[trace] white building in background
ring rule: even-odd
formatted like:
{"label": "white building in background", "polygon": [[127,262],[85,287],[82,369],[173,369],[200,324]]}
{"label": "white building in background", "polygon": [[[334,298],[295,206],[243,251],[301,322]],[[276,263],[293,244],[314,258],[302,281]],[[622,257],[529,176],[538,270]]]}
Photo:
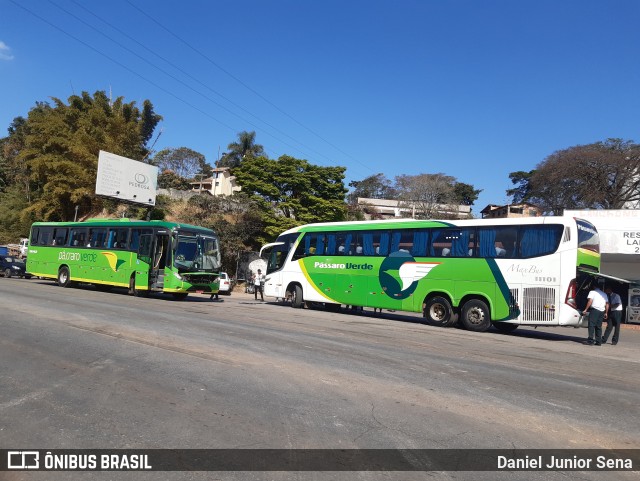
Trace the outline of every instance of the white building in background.
{"label": "white building in background", "polygon": [[[415,206],[413,207],[397,200],[368,198],[358,198],[357,202],[359,206],[367,207],[375,212],[380,218],[385,218],[411,217],[420,213]],[[460,219],[467,219],[471,217],[471,207],[466,205],[439,205],[438,209],[440,213],[445,215],[450,218],[453,217]],[[372,219],[372,214],[364,214],[367,219]]]}
{"label": "white building in background", "polygon": [[230,196],[234,193],[241,191],[241,186],[236,185],[236,177],[231,175],[229,168],[215,168],[212,172],[212,176],[198,181],[191,182],[191,190],[195,192],[207,192],[214,196]]}

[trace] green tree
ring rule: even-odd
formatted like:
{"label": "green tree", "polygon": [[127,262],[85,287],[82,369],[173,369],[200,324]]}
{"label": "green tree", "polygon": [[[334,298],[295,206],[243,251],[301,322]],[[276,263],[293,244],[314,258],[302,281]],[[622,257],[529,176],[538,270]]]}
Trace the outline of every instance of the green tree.
{"label": "green tree", "polygon": [[241,165],[234,170],[234,175],[245,193],[260,201],[268,238],[272,239],[285,229],[306,223],[344,220],[346,212],[345,205],[344,167],[324,167],[311,164],[307,161],[284,155],[276,160],[261,157],[245,159]]}
{"label": "green tree", "polygon": [[475,189],[472,185],[464,183],[459,182],[455,182],[453,188],[454,201],[462,205],[466,205],[470,206],[474,204],[482,190],[483,189]]}
{"label": "green tree", "polygon": [[229,144],[228,146],[229,152],[224,153],[220,159],[216,164],[217,167],[225,167],[234,168],[240,166],[244,160],[255,157],[266,156],[262,145],[255,143],[256,132],[251,132],[243,131],[238,134],[238,141]]}
{"label": "green tree", "polygon": [[0,192],[4,191],[8,186],[17,185],[24,191],[25,196],[29,201],[30,195],[30,189],[29,172],[26,164],[18,159],[18,155],[24,147],[26,135],[26,119],[23,117],[16,117],[8,129],[9,134],[6,138],[0,139]]}
{"label": "green tree", "polygon": [[529,202],[531,195],[531,186],[530,181],[536,170],[532,170],[530,171],[518,171],[510,173],[509,177],[512,183],[515,187],[506,191],[507,196],[512,197],[512,202],[515,203]]}
{"label": "green tree", "polygon": [[98,91],[92,96],[86,92],[68,97],[68,105],[58,98],[52,98],[52,103],[39,103],[30,111],[24,127],[25,131],[24,143],[16,159],[27,167],[32,188],[31,202],[26,212],[41,220],[73,220],[75,206],[80,206],[80,210],[87,213],[98,210],[103,202],[94,195],[98,153],[103,150],[134,159],[145,159],[149,153],[147,145],[161,117],[154,113],[152,104],[148,100],[144,100],[142,110],[135,106],[135,102],[125,103],[121,96],[112,102],[104,91]]}
{"label": "green tree", "polygon": [[527,187],[530,191],[530,198],[532,202],[542,206],[545,211],[560,216],[565,209],[618,209],[640,202],[640,146],[631,141],[619,139],[607,139],[606,141],[572,147],[555,152],[538,165],[529,180]]}
{"label": "green tree", "polygon": [[180,190],[191,190],[191,185],[189,181],[183,177],[178,175],[172,170],[163,170],[158,176],[158,187],[161,188],[166,189],[170,188]]}
{"label": "green tree", "polygon": [[382,173],[378,173],[367,177],[359,181],[353,181],[348,184],[354,190],[349,194],[349,198],[352,203],[357,202],[357,198],[393,199],[397,197],[397,192],[392,185],[391,181]]}
{"label": "green tree", "polygon": [[249,199],[246,195],[240,193],[229,197],[221,196],[214,197],[208,194],[196,195],[189,199],[186,210],[181,214],[181,221],[209,227],[215,230],[220,237],[223,271],[230,272],[235,272],[237,260],[241,251],[257,251],[262,244],[264,224],[261,217],[261,210],[256,200]]}
{"label": "green tree", "polygon": [[15,243],[22,237],[27,237],[29,233],[30,227],[34,219],[29,216],[21,215],[28,205],[27,198],[21,186],[17,184],[8,186],[0,195],[0,244]]}
{"label": "green tree", "polygon": [[161,172],[168,170],[185,179],[190,180],[194,179],[197,174],[211,175],[211,167],[207,163],[204,155],[186,147],[180,147],[178,148],[169,148],[159,151],[153,158],[151,163],[159,168]]}

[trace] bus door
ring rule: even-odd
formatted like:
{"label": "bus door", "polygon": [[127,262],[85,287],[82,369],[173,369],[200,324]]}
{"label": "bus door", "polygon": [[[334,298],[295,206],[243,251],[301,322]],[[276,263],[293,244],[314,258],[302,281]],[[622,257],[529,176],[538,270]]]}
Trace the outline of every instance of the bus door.
{"label": "bus door", "polygon": [[150,234],[145,234],[141,236],[138,254],[138,258],[149,265],[148,286],[150,290],[163,290],[164,284],[165,268],[170,254],[171,238],[169,230],[157,230]]}
{"label": "bus door", "polygon": [[[287,287],[283,285],[283,274],[281,269],[288,253],[283,242],[275,242],[262,247],[260,251],[260,257],[267,260],[267,266],[264,290],[264,294],[271,297],[284,298],[284,289]],[[246,282],[250,282],[249,278]]]}

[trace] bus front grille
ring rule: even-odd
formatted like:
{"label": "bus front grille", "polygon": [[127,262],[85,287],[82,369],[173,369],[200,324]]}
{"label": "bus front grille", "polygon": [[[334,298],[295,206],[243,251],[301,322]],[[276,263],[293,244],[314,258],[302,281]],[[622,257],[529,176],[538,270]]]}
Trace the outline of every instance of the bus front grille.
{"label": "bus front grille", "polygon": [[188,274],[181,274],[184,279],[191,284],[201,286],[208,286],[214,282],[218,278],[218,274],[203,275],[203,274],[192,275]]}

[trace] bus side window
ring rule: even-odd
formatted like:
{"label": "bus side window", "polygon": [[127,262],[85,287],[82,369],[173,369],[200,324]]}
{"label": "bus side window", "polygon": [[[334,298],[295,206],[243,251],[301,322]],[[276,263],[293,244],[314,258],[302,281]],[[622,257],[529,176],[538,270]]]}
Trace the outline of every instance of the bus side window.
{"label": "bus side window", "polygon": [[80,247],[85,245],[86,241],[86,236],[87,230],[84,228],[73,228],[70,230],[69,243],[70,246],[75,246]]}
{"label": "bus side window", "polygon": [[326,249],[325,254],[328,255],[335,255],[336,251],[337,244],[336,234],[334,233],[330,233],[326,235]]}
{"label": "bus side window", "polygon": [[496,253],[497,257],[513,258],[517,257],[516,247],[517,241],[518,228],[511,226],[496,227],[497,232],[495,242]]}
{"label": "bus side window", "polygon": [[297,260],[305,257],[308,255],[312,255],[312,238],[315,237],[313,234],[306,233],[299,243],[293,255],[292,260]]}
{"label": "bus side window", "polygon": [[[390,240],[391,236],[388,231],[384,231],[374,235],[379,236],[378,240],[378,244],[376,247],[376,255],[383,256],[387,256],[389,253]],[[376,243],[376,240],[373,241]]]}
{"label": "bus side window", "polygon": [[52,245],[61,246],[62,246],[66,245],[67,241],[68,229],[66,228],[55,228],[53,232],[52,241]]}
{"label": "bus side window", "polygon": [[366,256],[371,256],[376,255],[376,247],[379,247],[379,239],[378,241],[378,245],[374,246],[375,243],[374,238],[375,234],[372,232],[364,232],[361,234],[362,250],[362,254]]}
{"label": "bus side window", "polygon": [[352,247],[353,233],[345,233],[337,236],[337,246],[338,244],[337,253],[339,255],[348,255],[353,254],[353,245]]}
{"label": "bus side window", "polygon": [[429,245],[429,255],[436,257],[445,257],[450,255],[452,246],[451,239],[449,239],[447,235],[448,231],[444,229],[437,229],[432,231],[431,239],[431,243]]}
{"label": "bus side window", "polygon": [[[474,229],[458,228],[453,229],[446,229],[442,231],[446,242],[450,243],[450,247],[443,248],[442,255],[448,255],[455,257],[467,257],[472,256],[475,243]],[[445,254],[445,248],[450,250],[447,254]]]}
{"label": "bus side window", "polygon": [[101,248],[105,246],[106,237],[106,233],[107,233],[105,228],[93,228],[89,230],[89,238],[86,247]]}
{"label": "bus side window", "polygon": [[131,229],[131,236],[129,244],[129,250],[136,252],[138,251],[140,243],[140,236],[143,234],[151,234],[153,230],[149,229],[145,229],[138,228],[134,229]]}
{"label": "bus side window", "polygon": [[352,253],[355,255],[361,256],[364,254],[364,250],[362,244],[363,240],[362,239],[362,233],[360,232],[354,232],[353,235],[353,242]]}
{"label": "bus side window", "polygon": [[120,248],[126,249],[128,246],[129,229],[119,229],[117,239],[119,249]]}
{"label": "bus side window", "polygon": [[428,237],[428,230],[416,230],[413,234],[413,238],[411,252],[412,256],[417,257],[423,257],[427,255]]}
{"label": "bus side window", "polygon": [[52,239],[53,229],[50,227],[41,227],[40,230],[39,234],[38,243],[40,245],[51,245]]}
{"label": "bus side window", "polygon": [[40,230],[40,228],[38,227],[34,227],[32,230],[30,240],[30,245],[37,245],[38,243],[38,238]]}
{"label": "bus side window", "polygon": [[563,226],[559,225],[532,225],[521,227],[520,253],[523,258],[547,255],[551,254],[557,250],[564,230]]}
{"label": "bus side window", "polygon": [[106,247],[109,248],[117,248],[116,235],[116,233],[114,229],[110,229],[108,232],[107,237]]}
{"label": "bus side window", "polygon": [[319,232],[316,236],[315,250],[314,255],[324,255],[325,253],[325,246],[326,242],[325,235]]}
{"label": "bus side window", "polygon": [[123,249],[127,247],[127,239],[128,229],[122,228],[113,228],[109,230],[107,245],[108,248]]}

